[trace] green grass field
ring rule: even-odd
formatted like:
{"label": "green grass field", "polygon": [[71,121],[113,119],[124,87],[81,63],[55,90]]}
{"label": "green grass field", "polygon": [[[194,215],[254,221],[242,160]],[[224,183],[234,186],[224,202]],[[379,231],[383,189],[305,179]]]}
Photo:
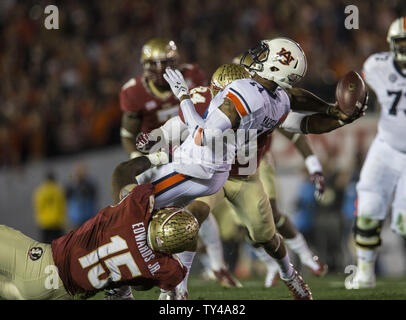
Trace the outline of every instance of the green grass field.
{"label": "green grass field", "polygon": [[[344,282],[347,275],[328,275],[320,279],[310,275],[305,277],[305,279],[311,288],[314,299],[323,300],[406,300],[406,278],[377,278],[377,285],[375,289],[354,290],[347,290],[344,286]],[[283,283],[279,282],[277,286],[272,288],[263,288],[263,278],[253,278],[246,280],[241,280],[244,288],[223,288],[214,281],[208,281],[202,280],[196,276],[189,277],[189,300],[292,300],[289,292]],[[134,298],[142,300],[156,300],[160,292],[156,287],[148,291],[138,292],[134,292]],[[92,299],[103,299],[103,294],[100,293]]]}

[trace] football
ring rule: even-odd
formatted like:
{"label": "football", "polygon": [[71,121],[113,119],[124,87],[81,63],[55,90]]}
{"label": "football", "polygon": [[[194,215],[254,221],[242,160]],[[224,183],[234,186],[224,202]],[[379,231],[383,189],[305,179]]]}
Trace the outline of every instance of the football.
{"label": "football", "polygon": [[340,79],[337,85],[336,90],[336,99],[338,106],[342,112],[349,116],[353,115],[354,113],[364,105],[367,94],[367,89],[364,81],[358,73],[354,71],[350,71],[344,76]]}

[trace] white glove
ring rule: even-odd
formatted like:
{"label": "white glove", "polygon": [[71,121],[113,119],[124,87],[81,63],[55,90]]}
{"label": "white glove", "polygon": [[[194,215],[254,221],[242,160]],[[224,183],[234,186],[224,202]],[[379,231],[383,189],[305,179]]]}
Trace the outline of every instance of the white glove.
{"label": "white glove", "polygon": [[176,97],[180,100],[181,97],[185,95],[189,95],[189,92],[188,87],[180,71],[176,69],[174,70],[168,67],[165,72],[163,76],[170,86],[173,93]]}

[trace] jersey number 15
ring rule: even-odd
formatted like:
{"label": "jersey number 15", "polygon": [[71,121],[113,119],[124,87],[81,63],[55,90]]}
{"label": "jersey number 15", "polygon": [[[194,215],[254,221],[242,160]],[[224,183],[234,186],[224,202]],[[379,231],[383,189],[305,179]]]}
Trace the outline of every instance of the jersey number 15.
{"label": "jersey number 15", "polygon": [[[121,273],[118,266],[127,266],[133,278],[142,274],[141,273],[129,250],[126,241],[118,235],[110,238],[111,242],[101,246],[87,255],[80,258],[79,261],[83,269],[91,267],[88,273],[88,277],[89,281],[94,288],[99,289],[103,288],[108,282],[109,278],[115,282],[121,280]],[[109,270],[105,270],[103,266],[99,261],[103,260],[105,265]],[[112,255],[121,251],[124,253],[108,258]]]}

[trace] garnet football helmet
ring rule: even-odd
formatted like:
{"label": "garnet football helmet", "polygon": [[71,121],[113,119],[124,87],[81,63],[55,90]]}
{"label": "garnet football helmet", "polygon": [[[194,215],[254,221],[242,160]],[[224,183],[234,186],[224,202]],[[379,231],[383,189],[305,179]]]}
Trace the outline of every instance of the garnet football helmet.
{"label": "garnet football helmet", "polygon": [[148,246],[155,251],[172,254],[187,251],[193,250],[197,242],[199,229],[199,224],[196,218],[186,209],[177,207],[167,207],[158,210],[152,217],[148,227],[148,237],[147,235]]}
{"label": "garnet football helmet", "polygon": [[395,60],[402,63],[406,63],[406,17],[402,17],[395,20],[390,26],[387,36],[387,41],[390,45],[390,49],[394,54]]}
{"label": "garnet football helmet", "polygon": [[145,43],[145,44],[142,48],[141,58],[140,60],[143,66],[144,70],[144,74],[147,79],[152,81],[155,84],[159,86],[167,86],[167,84],[163,77],[166,67],[176,68],[176,64],[179,54],[176,45],[172,40],[161,38],[154,38]]}
{"label": "garnet football helmet", "polygon": [[218,93],[218,92],[226,87],[230,83],[235,80],[239,79],[250,78],[250,75],[242,65],[236,64],[223,64],[214,72],[212,76],[210,85],[213,97]]}
{"label": "garnet football helmet", "polygon": [[257,74],[265,79],[274,81],[283,88],[288,89],[305,75],[307,68],[307,62],[305,54],[299,44],[292,40],[287,38],[277,38],[270,40],[263,40],[255,47],[243,54],[240,63],[252,74]]}

